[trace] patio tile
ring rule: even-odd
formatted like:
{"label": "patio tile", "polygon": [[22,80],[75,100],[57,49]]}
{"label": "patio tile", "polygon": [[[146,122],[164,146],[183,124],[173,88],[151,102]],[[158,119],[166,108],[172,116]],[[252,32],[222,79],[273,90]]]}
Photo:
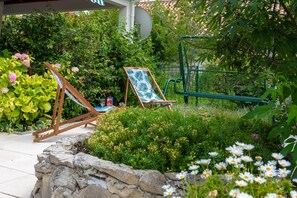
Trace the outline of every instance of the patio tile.
{"label": "patio tile", "polygon": [[[28,175],[26,176],[25,176],[17,178],[14,179],[9,182],[7,182],[0,184],[0,192],[5,193],[9,195],[12,195],[16,197],[23,198],[30,198],[30,195],[33,188],[37,180],[35,176],[33,175]],[[0,196],[2,198],[1,193]]]}
{"label": "patio tile", "polygon": [[2,162],[0,162],[0,167],[6,168],[22,172],[35,175],[34,165],[38,162],[36,154],[31,156],[25,156],[18,158],[17,158],[13,160]]}
{"label": "patio tile", "polygon": [[[0,181],[0,185],[2,185],[4,183],[9,182],[17,178],[23,177],[29,175],[35,176],[31,174],[30,174],[15,170],[5,167],[0,167],[0,176],[1,174]],[[4,192],[1,189],[0,187],[0,192]]]}
{"label": "patio tile", "polygon": [[17,153],[12,151],[2,150],[4,149],[0,150],[0,154],[1,158],[0,159],[0,163],[2,162],[11,161],[16,160],[14,159],[20,158],[24,156],[25,155],[21,153]]}
{"label": "patio tile", "polygon": [[0,193],[0,197],[3,198],[17,198],[15,196],[11,196],[6,194],[3,194],[1,191]]}

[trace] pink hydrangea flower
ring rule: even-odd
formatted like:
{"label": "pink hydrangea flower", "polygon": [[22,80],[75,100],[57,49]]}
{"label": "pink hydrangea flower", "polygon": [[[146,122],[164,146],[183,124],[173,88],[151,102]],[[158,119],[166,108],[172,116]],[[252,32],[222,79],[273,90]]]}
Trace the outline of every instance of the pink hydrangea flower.
{"label": "pink hydrangea flower", "polygon": [[9,74],[9,81],[12,83],[16,81],[16,77],[17,78],[15,73],[11,72]]}
{"label": "pink hydrangea flower", "polygon": [[26,67],[30,67],[30,60],[23,60],[23,62],[22,62]]}
{"label": "pink hydrangea flower", "polygon": [[27,56],[29,55],[25,54],[16,53],[15,55],[18,59],[23,60],[25,60],[29,57]]}
{"label": "pink hydrangea flower", "polygon": [[1,90],[2,93],[6,93],[10,90],[6,87],[3,87]]}
{"label": "pink hydrangea flower", "polygon": [[73,67],[71,68],[72,72],[78,72],[80,70],[76,67]]}

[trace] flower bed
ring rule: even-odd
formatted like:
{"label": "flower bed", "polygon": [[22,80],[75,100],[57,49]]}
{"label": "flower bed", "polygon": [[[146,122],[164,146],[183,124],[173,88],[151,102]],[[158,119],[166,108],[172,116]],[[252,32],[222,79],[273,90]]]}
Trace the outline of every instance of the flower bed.
{"label": "flower bed", "polygon": [[[272,153],[273,160],[266,162],[262,161],[262,156],[256,156],[254,160],[251,156],[251,150],[255,148],[254,145],[237,142],[232,146],[225,148],[231,154],[223,161],[215,159],[220,157],[218,152],[210,152],[209,154],[210,158],[198,160],[189,167],[189,171],[183,171],[175,176],[183,181],[185,192],[185,197],[223,197],[246,198],[260,197],[267,198],[280,198],[289,197],[296,198],[297,196],[296,186],[293,184],[297,182],[296,179],[289,180],[291,170],[287,168],[291,167],[291,163],[285,159],[283,155],[279,153]],[[165,197],[179,196],[179,193],[175,193],[176,187],[169,185],[165,185],[163,188]],[[205,182],[196,182],[197,178],[202,178]],[[202,173],[199,176],[198,173]]]}

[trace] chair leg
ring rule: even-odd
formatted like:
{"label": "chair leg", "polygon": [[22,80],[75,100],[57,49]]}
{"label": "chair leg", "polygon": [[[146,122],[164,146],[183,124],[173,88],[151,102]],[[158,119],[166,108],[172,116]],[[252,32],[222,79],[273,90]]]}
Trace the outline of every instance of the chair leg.
{"label": "chair leg", "polygon": [[125,92],[124,104],[127,105],[128,89],[129,87],[129,80],[127,77],[126,81]]}

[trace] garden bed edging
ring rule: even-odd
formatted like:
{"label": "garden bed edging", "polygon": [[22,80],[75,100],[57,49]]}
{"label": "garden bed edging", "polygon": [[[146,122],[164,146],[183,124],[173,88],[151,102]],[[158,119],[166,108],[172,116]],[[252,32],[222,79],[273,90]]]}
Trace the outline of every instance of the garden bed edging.
{"label": "garden bed edging", "polygon": [[[156,170],[135,170],[131,167],[123,164],[115,164],[109,161],[103,160],[82,152],[78,152],[76,145],[82,142],[92,134],[90,134],[65,138],[45,149],[42,154],[37,155],[38,162],[35,166],[35,173],[37,181],[31,194],[31,198],[95,198],[99,197],[110,198],[159,198],[163,197],[163,191],[162,186],[168,184],[176,186],[181,186],[181,182],[175,178],[175,173],[167,173],[163,174]],[[182,189],[179,193],[182,194]]]}

